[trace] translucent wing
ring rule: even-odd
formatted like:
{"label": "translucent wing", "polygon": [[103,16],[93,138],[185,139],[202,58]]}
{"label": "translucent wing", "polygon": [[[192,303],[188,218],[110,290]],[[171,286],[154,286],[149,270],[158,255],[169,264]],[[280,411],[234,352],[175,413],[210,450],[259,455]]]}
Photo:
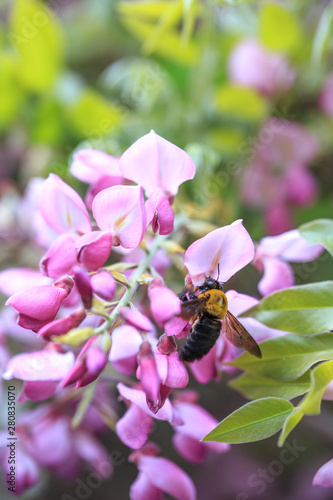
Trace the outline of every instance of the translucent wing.
{"label": "translucent wing", "polygon": [[259,346],[250,334],[238,320],[229,310],[227,313],[223,321],[224,325],[223,332],[228,341],[235,346],[239,348],[242,348],[258,358],[262,358],[262,355]]}
{"label": "translucent wing", "polygon": [[184,301],[181,306],[181,311],[179,315],[180,316],[184,319],[189,320],[199,314],[202,310],[205,303],[207,299],[207,297],[201,297],[200,299],[196,299],[192,300]]}

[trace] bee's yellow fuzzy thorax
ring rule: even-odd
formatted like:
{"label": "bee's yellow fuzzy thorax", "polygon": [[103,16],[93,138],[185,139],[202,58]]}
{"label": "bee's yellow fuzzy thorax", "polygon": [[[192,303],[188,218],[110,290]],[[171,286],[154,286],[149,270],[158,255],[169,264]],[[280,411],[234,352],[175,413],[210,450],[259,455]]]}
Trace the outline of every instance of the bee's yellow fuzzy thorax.
{"label": "bee's yellow fuzzy thorax", "polygon": [[223,291],[216,289],[210,289],[210,290],[203,292],[198,295],[198,298],[204,297],[208,297],[208,298],[205,304],[205,308],[206,312],[219,319],[221,319],[225,317],[227,313],[228,305],[227,297]]}

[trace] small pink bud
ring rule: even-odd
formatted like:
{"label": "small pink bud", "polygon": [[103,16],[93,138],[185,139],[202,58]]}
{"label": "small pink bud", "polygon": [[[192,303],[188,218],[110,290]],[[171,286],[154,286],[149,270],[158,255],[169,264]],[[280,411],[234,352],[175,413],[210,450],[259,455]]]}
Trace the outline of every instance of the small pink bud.
{"label": "small pink bud", "polygon": [[142,388],[146,394],[147,398],[147,405],[149,401],[152,406],[151,410],[155,413],[158,411],[160,402],[160,381],[157,368],[156,363],[155,357],[149,342],[145,341],[141,343],[138,359],[139,363],[139,367],[138,371],[139,375],[138,377],[141,381]]}
{"label": "small pink bud", "polygon": [[89,274],[78,268],[75,272],[75,283],[82,300],[83,305],[87,310],[91,309],[92,305],[92,297],[93,297]]}
{"label": "small pink bud", "polygon": [[112,274],[105,270],[100,270],[100,271],[92,275],[90,279],[90,282],[94,293],[98,296],[103,300],[108,301],[112,301],[116,288],[116,284]]}

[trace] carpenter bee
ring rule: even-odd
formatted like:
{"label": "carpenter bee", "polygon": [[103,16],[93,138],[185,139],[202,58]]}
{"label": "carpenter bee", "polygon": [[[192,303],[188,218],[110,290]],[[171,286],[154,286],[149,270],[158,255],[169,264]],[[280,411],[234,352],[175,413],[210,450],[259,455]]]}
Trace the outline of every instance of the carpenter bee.
{"label": "carpenter bee", "polygon": [[[196,287],[192,285],[186,287],[178,296],[183,301],[180,316],[192,323],[191,332],[180,351],[179,356],[181,360],[191,362],[198,360],[208,353],[215,344],[218,338],[223,324],[223,332],[228,341],[235,346],[244,349],[256,357],[261,358],[262,356],[259,346],[253,338],[239,321],[228,309],[228,302],[221,283],[217,280],[208,277],[202,285]],[[220,320],[223,320],[222,326]]]}

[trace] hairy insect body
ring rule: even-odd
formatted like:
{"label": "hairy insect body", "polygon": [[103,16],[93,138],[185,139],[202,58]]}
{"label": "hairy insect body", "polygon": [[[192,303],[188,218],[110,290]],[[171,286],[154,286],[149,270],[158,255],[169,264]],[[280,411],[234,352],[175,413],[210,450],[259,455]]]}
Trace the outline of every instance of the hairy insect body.
{"label": "hairy insect body", "polygon": [[192,362],[200,359],[209,352],[216,342],[220,334],[221,325],[220,321],[216,319],[206,312],[192,328],[192,332],[188,337],[179,354],[180,359],[183,361]]}

